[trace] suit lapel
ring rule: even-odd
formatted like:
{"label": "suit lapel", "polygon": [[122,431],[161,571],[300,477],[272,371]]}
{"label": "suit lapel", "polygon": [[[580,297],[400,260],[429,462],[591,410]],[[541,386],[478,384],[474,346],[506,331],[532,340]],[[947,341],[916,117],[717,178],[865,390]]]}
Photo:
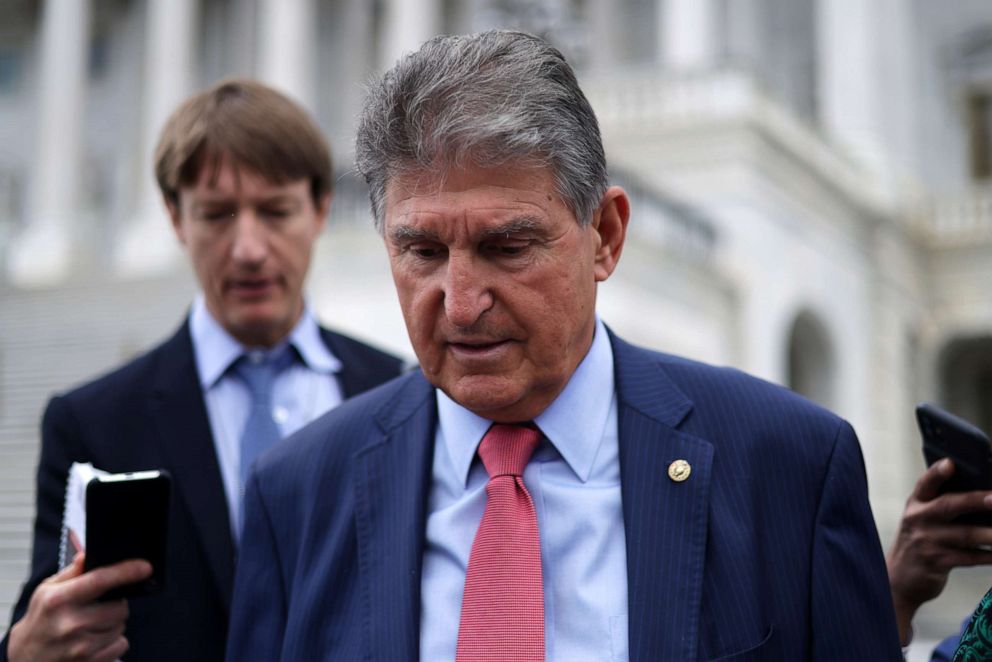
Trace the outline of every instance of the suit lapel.
{"label": "suit lapel", "polygon": [[419,651],[420,601],[421,572],[436,419],[436,407],[432,389],[419,372],[409,376],[403,389],[381,409],[375,419],[383,433],[356,455],[356,525],[366,627],[371,660],[417,659]]}
{"label": "suit lapel", "polygon": [[[611,335],[616,373],[621,484],[627,555],[630,659],[635,662],[661,659],[696,660],[701,593],[707,537],[710,479],[713,450],[711,443],[677,430],[693,406],[664,373],[657,355],[631,346]],[[668,477],[669,464],[678,459],[687,461],[692,469],[689,478],[679,483]]]}
{"label": "suit lapel", "polygon": [[358,361],[354,360],[351,354],[337,336],[327,329],[320,327],[321,338],[330,351],[341,361],[341,369],[337,376],[340,382],[343,398],[348,399],[370,388],[373,384],[363,386],[364,379],[363,372],[364,366]]}
{"label": "suit lapel", "polygon": [[195,368],[194,356],[188,328],[185,323],[178,333],[163,347],[149,412],[173,481],[174,498],[181,499],[195,526],[224,605],[229,611],[233,582],[235,550],[230,531],[230,521],[204,399]]}

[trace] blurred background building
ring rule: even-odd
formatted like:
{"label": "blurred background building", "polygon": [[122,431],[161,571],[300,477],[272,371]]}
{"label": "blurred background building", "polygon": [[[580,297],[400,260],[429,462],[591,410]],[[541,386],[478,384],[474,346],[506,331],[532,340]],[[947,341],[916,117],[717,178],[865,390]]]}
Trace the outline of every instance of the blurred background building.
{"label": "blurred background building", "polygon": [[[194,292],[193,280],[158,201],[151,173],[152,149],[165,118],[182,98],[226,76],[252,76],[276,85],[310,108],[333,143],[339,178],[330,227],[321,241],[310,281],[310,301],[324,322],[412,357],[378,237],[371,228],[364,186],[350,170],[354,123],[367,77],[432,35],[507,26],[545,34],[572,60],[601,122],[613,179],[632,192],[633,218],[622,266],[601,292],[600,313],[620,334],[646,345],[744,369],[802,392],[851,420],[862,437],[875,516],[887,547],[907,495],[923,467],[912,411],[917,400],[935,400],[992,432],[992,2],[985,0],[170,0],[0,0],[0,611],[4,619],[27,571],[40,412],[49,395],[95,375],[173,332]],[[952,632],[992,581],[992,570],[956,571],[944,596],[922,610],[916,626],[920,641]]]}

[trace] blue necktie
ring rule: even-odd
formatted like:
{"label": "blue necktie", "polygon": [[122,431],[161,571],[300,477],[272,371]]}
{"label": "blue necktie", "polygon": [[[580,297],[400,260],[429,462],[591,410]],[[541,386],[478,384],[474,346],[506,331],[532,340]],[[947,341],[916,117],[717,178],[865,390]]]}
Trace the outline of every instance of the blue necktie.
{"label": "blue necktie", "polygon": [[240,477],[242,492],[249,472],[254,460],[281,439],[281,432],[273,416],[273,384],[278,374],[292,363],[295,354],[293,349],[288,346],[282,350],[273,354],[252,353],[242,356],[235,365],[236,373],[248,387],[251,397],[250,410],[241,439]]}

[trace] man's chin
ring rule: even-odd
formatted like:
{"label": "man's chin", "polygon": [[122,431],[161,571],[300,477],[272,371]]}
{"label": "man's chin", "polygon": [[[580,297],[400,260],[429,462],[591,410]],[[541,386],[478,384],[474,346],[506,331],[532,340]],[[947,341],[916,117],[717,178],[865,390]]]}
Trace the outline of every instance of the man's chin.
{"label": "man's chin", "polygon": [[485,375],[462,377],[450,385],[442,384],[438,385],[451,399],[463,407],[481,417],[498,422],[519,422],[534,419],[548,404],[527,396],[527,390],[520,385],[505,377]]}
{"label": "man's chin", "polygon": [[287,322],[285,318],[281,318],[268,315],[242,315],[230,322],[225,328],[233,337],[246,346],[255,346],[270,347],[276,345],[292,328],[292,324]]}

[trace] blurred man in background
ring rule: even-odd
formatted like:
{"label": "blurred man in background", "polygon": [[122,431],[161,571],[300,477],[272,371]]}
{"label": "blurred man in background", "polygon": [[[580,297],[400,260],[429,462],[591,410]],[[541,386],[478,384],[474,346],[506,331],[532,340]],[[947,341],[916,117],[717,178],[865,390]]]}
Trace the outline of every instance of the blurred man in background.
{"label": "blurred man in background", "polygon": [[[111,373],[50,401],[43,419],[31,575],[13,612],[13,625],[0,653],[13,662],[43,660],[214,660],[223,659],[239,533],[244,477],[257,454],[347,398],[398,375],[400,360],[319,326],[305,304],[303,290],[314,243],[324,226],[333,190],[329,149],[312,119],[295,102],[256,82],[235,80],[220,84],[182,103],[165,125],[156,153],[155,173],[176,235],[187,251],[201,290],[178,332],[163,344]],[[97,599],[109,589],[140,580],[152,571],[145,561],[130,561],[82,573],[82,557],[56,575],[61,521],[67,474],[72,462],[88,462],[110,473],[165,468],[173,478],[165,588],[158,596],[102,603]]]}

